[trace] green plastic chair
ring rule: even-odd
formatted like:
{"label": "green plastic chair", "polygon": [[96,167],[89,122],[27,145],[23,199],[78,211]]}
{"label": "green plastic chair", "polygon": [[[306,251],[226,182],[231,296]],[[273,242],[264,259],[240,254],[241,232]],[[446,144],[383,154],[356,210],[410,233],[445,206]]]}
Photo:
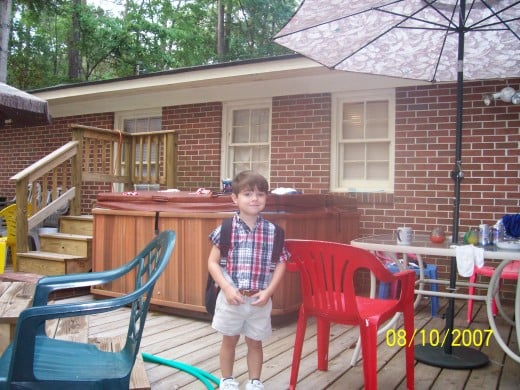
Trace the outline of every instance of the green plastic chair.
{"label": "green plastic chair", "polygon": [[[0,359],[0,389],[24,388],[43,389],[128,389],[132,370],[140,345],[141,338],[150,302],[155,284],[167,265],[172,254],[176,239],[175,232],[165,231],[156,236],[133,260],[116,269],[100,272],[45,277],[39,280],[34,295],[33,306],[23,311],[19,317],[14,338]],[[94,345],[50,338],[45,334],[45,321],[64,317],[83,316],[104,312],[113,311],[129,305],[131,309],[125,346],[121,351],[113,352],[101,351]],[[129,273],[135,276],[135,285],[133,291],[123,296],[90,302],[77,303],[47,304],[49,296],[53,291],[104,284],[122,278]]]}

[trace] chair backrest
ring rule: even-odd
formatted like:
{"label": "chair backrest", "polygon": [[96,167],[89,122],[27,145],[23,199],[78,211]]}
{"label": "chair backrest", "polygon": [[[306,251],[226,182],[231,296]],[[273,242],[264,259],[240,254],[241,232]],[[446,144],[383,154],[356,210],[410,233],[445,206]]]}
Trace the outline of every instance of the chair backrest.
{"label": "chair backrest", "polygon": [[[16,243],[16,224],[17,204],[12,204],[0,210],[0,216],[4,219],[6,226],[7,235],[7,239],[6,244],[13,247]],[[32,205],[28,203],[28,216],[32,215]]]}
{"label": "chair backrest", "polygon": [[[33,300],[33,306],[22,312],[18,320],[15,338],[12,345],[13,352],[8,382],[41,382],[33,372],[36,364],[33,360],[39,341],[45,334],[45,322],[52,319],[76,316],[85,316],[98,313],[111,311],[127,306],[131,307],[125,345],[121,351],[112,353],[117,354],[118,366],[127,368],[128,380],[138,352],[147,314],[155,285],[158,279],[168,264],[175,244],[175,233],[171,231],[164,231],[157,236],[138,254],[130,261],[118,268],[108,271],[45,277],[40,279],[37,284]],[[132,291],[121,296],[92,302],[84,302],[47,305],[51,293],[58,290],[105,284],[123,278],[128,274],[133,275],[134,287]],[[78,382],[84,379],[81,375],[82,370],[80,366],[77,372],[72,372]],[[93,354],[81,358],[80,365],[85,363],[87,359],[97,359]],[[69,348],[74,348],[79,343],[70,343]],[[46,362],[49,367],[60,362]],[[40,353],[48,343],[39,347]],[[115,373],[107,373],[107,380]],[[65,348],[61,340],[60,348]]]}
{"label": "chair backrest", "polygon": [[135,298],[131,304],[131,312],[126,342],[124,349],[128,351],[133,357],[134,362],[139,349],[140,342],[150,302],[156,282],[163,272],[169,262],[175,241],[175,236],[173,232],[168,231],[160,234],[137,255],[131,263],[135,271],[135,285],[133,294]]}
{"label": "chair backrest", "polygon": [[291,255],[291,260],[288,264],[288,271],[299,271],[301,280],[302,296],[302,303],[309,314],[314,313],[328,317],[332,320],[338,317],[356,319],[361,319],[356,305],[355,275],[357,270],[364,269],[372,272],[377,279],[384,282],[389,282],[395,280],[393,276],[375,256],[368,251],[345,244],[323,241],[286,239],[285,244]]}

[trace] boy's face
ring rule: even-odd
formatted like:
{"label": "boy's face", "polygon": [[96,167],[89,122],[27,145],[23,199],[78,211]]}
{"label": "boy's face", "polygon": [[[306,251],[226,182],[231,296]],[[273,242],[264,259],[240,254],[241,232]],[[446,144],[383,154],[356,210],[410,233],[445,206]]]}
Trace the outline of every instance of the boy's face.
{"label": "boy's face", "polygon": [[254,190],[249,189],[245,189],[239,192],[238,195],[232,194],[232,198],[233,202],[237,205],[242,215],[256,216],[265,208],[267,196],[266,192],[259,191],[256,187]]}

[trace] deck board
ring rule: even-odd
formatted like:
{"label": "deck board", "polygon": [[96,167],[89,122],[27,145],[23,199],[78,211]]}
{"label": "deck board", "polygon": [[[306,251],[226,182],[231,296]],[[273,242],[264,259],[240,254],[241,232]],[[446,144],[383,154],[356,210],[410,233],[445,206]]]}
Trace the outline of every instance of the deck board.
{"label": "deck board", "polygon": [[[165,358],[193,365],[219,377],[219,358],[220,336],[214,332],[208,321],[193,319],[150,311],[141,343],[141,351]],[[350,363],[358,336],[357,328],[339,325],[332,325],[329,358],[329,371],[316,371],[316,323],[311,319],[307,329],[300,367],[298,389],[363,389],[362,360],[351,368]],[[490,364],[483,368],[470,370],[457,370],[443,369],[416,362],[415,369],[415,389],[445,389],[449,388],[466,389],[498,388],[503,389],[517,389],[520,381],[520,365],[507,356],[492,337],[490,344],[481,349],[490,359]],[[296,322],[292,321],[287,323],[273,326],[273,336],[264,343],[264,361],[262,377],[267,389],[288,389]],[[378,381],[387,389],[406,389],[404,358],[404,352],[402,348],[388,346],[384,334],[378,338]],[[145,361],[146,374],[153,390],[164,390],[178,388],[190,390],[199,390],[203,385],[191,375],[167,366]],[[117,313],[93,315],[90,319],[89,337],[113,337],[125,331],[127,309],[122,309]],[[415,327],[426,331],[437,330],[441,331],[445,324],[442,314],[446,312],[447,300],[440,299],[439,317],[431,317],[427,299],[416,309]],[[239,342],[236,353],[235,375],[242,384],[247,378],[246,347],[243,337]],[[488,327],[485,309],[481,302],[475,302],[475,319],[469,329],[484,329]],[[461,329],[467,328],[466,317],[466,301],[456,300],[454,327]],[[499,330],[509,336],[509,347],[518,349],[514,329],[498,318]]]}

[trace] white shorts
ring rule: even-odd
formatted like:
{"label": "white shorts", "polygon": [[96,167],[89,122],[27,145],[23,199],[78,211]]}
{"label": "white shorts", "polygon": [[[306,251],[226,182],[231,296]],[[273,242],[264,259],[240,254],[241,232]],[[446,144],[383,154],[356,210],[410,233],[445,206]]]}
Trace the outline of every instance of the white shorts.
{"label": "white shorts", "polygon": [[238,305],[232,305],[228,304],[224,294],[221,290],[217,298],[215,312],[212,323],[212,327],[217,331],[226,336],[234,336],[242,334],[251,339],[261,341],[266,339],[271,336],[272,332],[271,319],[272,302],[271,298],[265,306],[254,306],[250,304],[257,298],[243,296],[245,303]]}

